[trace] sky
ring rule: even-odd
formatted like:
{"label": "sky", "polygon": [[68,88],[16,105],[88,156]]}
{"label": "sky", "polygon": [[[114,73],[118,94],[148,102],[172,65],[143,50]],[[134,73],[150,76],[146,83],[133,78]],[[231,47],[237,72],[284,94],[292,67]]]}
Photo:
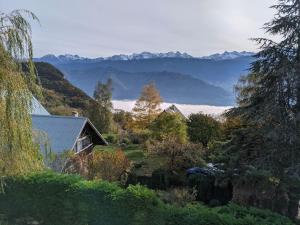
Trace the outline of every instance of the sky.
{"label": "sky", "polygon": [[37,22],[33,24],[33,41],[35,58],[48,54],[76,54],[86,57],[104,57],[119,54],[126,54],[139,53],[144,51],[155,52],[164,52],[175,51],[186,52],[194,56],[203,56],[226,51],[257,51],[257,46],[249,39],[253,37],[267,37],[262,28],[264,23],[269,21],[273,17],[274,11],[268,7],[275,4],[277,0],[0,0],[0,11],[7,13],[14,9],[27,9],[35,13],[40,20],[40,26]]}

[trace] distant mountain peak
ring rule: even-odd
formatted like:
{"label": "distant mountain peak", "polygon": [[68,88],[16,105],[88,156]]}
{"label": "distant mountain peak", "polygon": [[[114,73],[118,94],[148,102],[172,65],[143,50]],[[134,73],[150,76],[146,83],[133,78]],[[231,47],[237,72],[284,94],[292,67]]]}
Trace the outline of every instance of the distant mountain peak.
{"label": "distant mountain peak", "polygon": [[123,55],[125,54],[120,55],[116,55],[109,57],[105,58],[105,60],[139,60],[144,59],[163,58],[192,58],[194,57],[186,53],[182,53],[178,51],[176,52],[158,53],[145,52],[130,54],[132,55]]}
{"label": "distant mountain peak", "polygon": [[230,51],[226,51],[223,53],[218,53],[207,56],[201,57],[201,59],[207,59],[219,61],[220,60],[228,60],[238,58],[240,57],[253,56],[256,54],[253,52],[241,51],[243,52],[234,51],[228,52]]}
{"label": "distant mountain peak", "polygon": [[234,51],[230,52],[226,51],[223,53],[219,53],[208,56],[200,57],[194,57],[184,52],[183,53],[178,51],[174,52],[173,51],[164,53],[153,53],[144,51],[146,52],[134,53],[130,55],[121,54],[108,57],[88,58],[77,55],[67,54],[55,56],[56,55],[50,54],[46,55],[40,58],[36,58],[35,61],[42,61],[51,63],[55,64],[62,63],[66,63],[76,61],[94,62],[107,61],[126,61],[137,60],[154,59],[169,58],[192,59],[206,59],[219,61],[222,60],[228,60],[248,56],[252,56],[256,53],[243,51],[241,52]]}
{"label": "distant mountain peak", "polygon": [[59,55],[58,58],[63,58],[71,60],[79,60],[86,59],[86,58],[78,56],[79,55],[66,54],[64,55]]}
{"label": "distant mountain peak", "polygon": [[176,52],[158,53],[144,52],[138,53],[134,53],[130,55],[121,54],[108,57],[104,57],[92,58],[94,59],[89,58],[81,57],[77,55],[67,54],[56,56],[52,54],[49,54],[44,56],[40,58],[36,58],[35,61],[43,61],[53,63],[62,63],[74,61],[84,61],[97,62],[106,60],[117,61],[141,60],[145,59],[166,58],[194,58],[194,57],[184,52],[184,54],[178,51]]}
{"label": "distant mountain peak", "polygon": [[37,61],[43,61],[53,63],[68,62],[80,60],[88,60],[88,58],[81,57],[77,55],[74,55],[68,54],[56,56],[53,54],[48,54],[40,58],[34,60]]}

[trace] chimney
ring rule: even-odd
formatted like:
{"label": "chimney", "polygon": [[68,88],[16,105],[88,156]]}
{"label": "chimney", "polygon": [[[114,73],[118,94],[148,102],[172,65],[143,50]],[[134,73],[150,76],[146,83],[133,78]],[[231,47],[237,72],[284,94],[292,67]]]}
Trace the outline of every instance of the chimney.
{"label": "chimney", "polygon": [[76,111],[72,111],[72,116],[74,117],[78,117],[79,115],[80,114]]}

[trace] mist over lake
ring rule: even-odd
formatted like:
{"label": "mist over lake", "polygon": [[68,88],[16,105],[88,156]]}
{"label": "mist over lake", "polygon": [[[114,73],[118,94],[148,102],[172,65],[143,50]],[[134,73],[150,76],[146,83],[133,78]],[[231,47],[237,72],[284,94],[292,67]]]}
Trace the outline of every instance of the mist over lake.
{"label": "mist over lake", "polygon": [[[231,108],[233,107],[229,106],[218,106],[200,105],[180,104],[175,104],[180,111],[186,116],[188,116],[191,114],[200,112],[204,114],[208,114],[216,116],[220,115]],[[135,104],[135,100],[113,100],[113,106],[115,110],[119,109],[122,110],[131,112]],[[162,103],[161,107],[162,109],[163,110],[169,107],[175,103]]]}

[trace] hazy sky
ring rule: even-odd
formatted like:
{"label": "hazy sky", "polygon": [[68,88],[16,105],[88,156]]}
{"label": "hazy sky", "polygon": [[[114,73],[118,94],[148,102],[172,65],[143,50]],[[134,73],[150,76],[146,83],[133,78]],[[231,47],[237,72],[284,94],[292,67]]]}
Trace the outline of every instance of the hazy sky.
{"label": "hazy sky", "polygon": [[252,37],[265,36],[264,32],[261,28],[263,24],[271,19],[274,12],[268,7],[277,2],[275,0],[0,0],[0,10],[6,12],[16,9],[29,9],[39,17],[42,26],[33,25],[34,56],[40,56],[51,53],[56,54],[63,54],[67,53],[90,57],[109,56],[115,54],[125,54],[138,53],[143,51],[160,52],[177,51],[186,52],[195,56],[202,56],[227,50],[248,51],[255,51],[256,45],[248,39]]}

